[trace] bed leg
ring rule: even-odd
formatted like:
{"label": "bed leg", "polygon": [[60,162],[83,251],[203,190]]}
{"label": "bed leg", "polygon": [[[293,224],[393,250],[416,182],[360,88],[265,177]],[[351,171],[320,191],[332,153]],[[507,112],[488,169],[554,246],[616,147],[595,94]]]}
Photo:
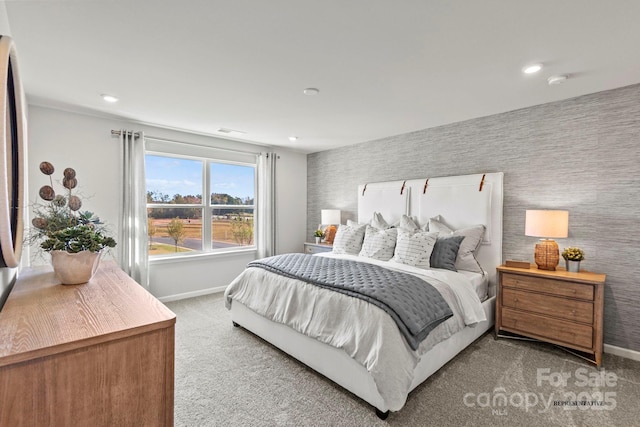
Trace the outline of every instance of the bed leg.
{"label": "bed leg", "polygon": [[380,418],[382,420],[386,420],[389,414],[389,411],[383,412],[376,408],[375,407],[375,412],[379,419]]}
{"label": "bed leg", "polygon": [[239,327],[240,325],[234,321],[232,321],[232,325],[235,327]]}

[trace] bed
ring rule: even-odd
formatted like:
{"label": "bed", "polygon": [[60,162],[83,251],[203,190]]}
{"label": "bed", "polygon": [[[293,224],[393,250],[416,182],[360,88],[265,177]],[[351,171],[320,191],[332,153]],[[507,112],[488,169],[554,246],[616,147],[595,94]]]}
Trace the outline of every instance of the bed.
{"label": "bed", "polygon": [[[367,257],[352,253],[336,253],[318,254],[314,257],[334,258],[388,269],[424,279],[441,294],[451,308],[451,316],[439,322],[424,340],[412,347],[387,312],[368,302],[313,285],[303,280],[282,276],[263,268],[249,267],[228,286],[225,296],[234,326],[240,326],[264,339],[372,405],[380,418],[385,419],[391,411],[398,411],[403,407],[410,392],[441,367],[492,327],[494,319],[496,268],[502,262],[502,173],[481,174],[363,184],[358,187],[358,220],[342,227],[357,227],[379,217],[400,230],[400,221],[413,221],[416,227],[423,228],[429,223],[433,232],[442,223],[438,236],[453,236],[480,225],[484,230],[472,256],[479,268],[475,271],[460,269],[456,272],[443,268],[423,268],[418,266]],[[334,252],[344,252],[342,247],[334,246]],[[460,252],[456,263],[465,261]]]}

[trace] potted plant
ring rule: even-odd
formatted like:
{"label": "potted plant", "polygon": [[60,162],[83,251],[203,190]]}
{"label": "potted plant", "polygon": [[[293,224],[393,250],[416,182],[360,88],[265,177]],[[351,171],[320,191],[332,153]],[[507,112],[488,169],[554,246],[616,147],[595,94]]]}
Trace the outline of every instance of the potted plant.
{"label": "potted plant", "polygon": [[115,240],[107,235],[103,223],[91,211],[79,212],[83,201],[71,191],[77,186],[76,171],[71,168],[66,168],[63,173],[62,185],[67,190],[60,194],[56,194],[51,177],[54,171],[53,165],[48,162],[42,162],[39,167],[42,173],[49,176],[51,185],[46,185],[40,188],[39,195],[46,203],[34,205],[34,213],[35,217],[32,221],[33,228],[30,234],[32,243],[39,243],[40,248],[51,254],[53,268],[56,275],[62,284],[78,284],[88,282],[98,268],[101,254],[104,248],[111,248],[116,246]]}
{"label": "potted plant", "polygon": [[566,270],[569,272],[579,272],[580,265],[580,261],[584,260],[584,251],[577,247],[568,247],[563,250],[562,256],[565,260],[566,266]]}
{"label": "potted plant", "polygon": [[320,239],[324,237],[324,234],[322,230],[319,229],[314,232],[315,242],[317,244],[321,243],[320,242]]}

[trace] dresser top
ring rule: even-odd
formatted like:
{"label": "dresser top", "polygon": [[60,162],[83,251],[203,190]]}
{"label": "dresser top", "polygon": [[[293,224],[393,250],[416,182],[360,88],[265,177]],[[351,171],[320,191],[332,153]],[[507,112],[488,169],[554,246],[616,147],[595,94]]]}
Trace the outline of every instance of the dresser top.
{"label": "dresser top", "polygon": [[555,271],[544,270],[538,269],[536,264],[531,264],[530,269],[525,269],[513,267],[509,267],[502,265],[496,268],[500,272],[518,274],[527,276],[542,277],[574,282],[596,284],[603,284],[606,279],[606,274],[590,272],[582,270],[576,273],[572,272],[568,272],[559,266]]}
{"label": "dresser top", "polygon": [[175,324],[175,314],[126,274],[112,261],[102,261],[98,271],[86,285],[61,285],[50,266],[23,269],[0,314],[0,366],[58,353],[169,327]]}

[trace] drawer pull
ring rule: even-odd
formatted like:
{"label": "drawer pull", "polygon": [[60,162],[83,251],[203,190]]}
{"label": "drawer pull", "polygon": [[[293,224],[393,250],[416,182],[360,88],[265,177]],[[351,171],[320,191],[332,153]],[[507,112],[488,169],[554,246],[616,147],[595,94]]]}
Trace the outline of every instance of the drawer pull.
{"label": "drawer pull", "polygon": [[519,301],[517,297],[515,299],[514,297],[514,302],[518,302]]}
{"label": "drawer pull", "polygon": [[571,310],[571,314],[575,316],[576,312],[575,310]]}

